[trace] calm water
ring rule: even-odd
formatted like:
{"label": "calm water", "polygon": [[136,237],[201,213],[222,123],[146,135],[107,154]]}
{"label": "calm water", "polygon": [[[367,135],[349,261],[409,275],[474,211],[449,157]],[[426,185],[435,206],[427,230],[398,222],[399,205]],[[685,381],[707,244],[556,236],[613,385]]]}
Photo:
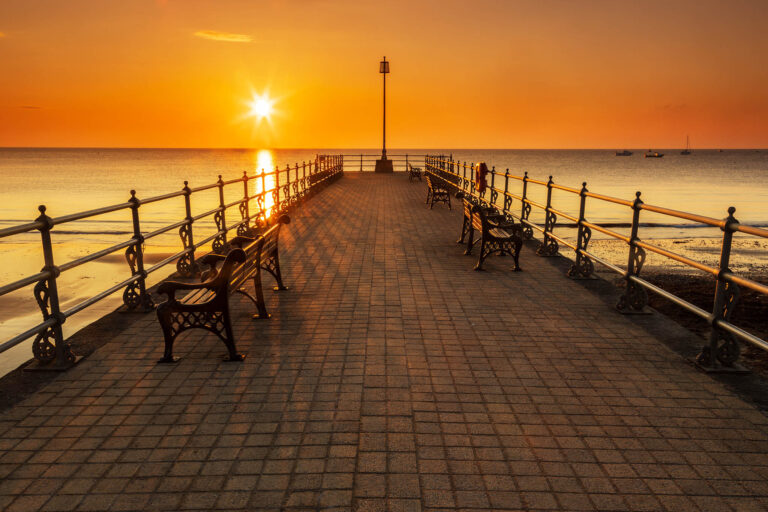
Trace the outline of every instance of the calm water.
{"label": "calm water", "polygon": [[[250,150],[94,149],[0,149],[0,173],[3,183],[0,193],[0,228],[36,218],[38,205],[45,203],[52,217],[126,201],[132,188],[140,198],[180,190],[185,179],[194,187],[214,182],[220,173],[226,179],[239,177],[245,169],[250,173],[313,159],[318,152],[339,151],[314,149],[259,151]],[[648,203],[719,218],[725,217],[728,206],[737,207],[736,217],[744,223],[764,225],[768,222],[768,151],[742,150],[700,150],[688,156],[679,155],[679,150],[663,150],[665,158],[647,159],[643,157],[644,150],[635,150],[632,157],[618,157],[606,150],[407,150],[411,154],[430,152],[452,153],[456,160],[469,162],[485,161],[499,170],[519,175],[528,170],[529,177],[545,181],[550,174],[557,183],[579,188],[584,180],[591,191],[627,199],[633,199],[635,191],[643,191],[642,199]],[[592,221],[622,223],[630,220],[630,211],[589,201],[587,216]],[[106,222],[79,223],[77,237],[89,233],[116,232],[128,230],[128,219],[116,217]],[[645,230],[645,238],[681,236],[717,236],[716,232],[687,233],[674,228],[676,223],[643,214],[646,223],[674,224],[667,229]],[[577,207],[577,199],[568,194],[555,192],[554,205],[572,213]],[[151,218],[158,223],[176,219],[177,204],[152,212]],[[532,199],[545,201],[544,187],[530,186]],[[197,202],[201,209],[215,202],[215,191],[210,199]],[[363,152],[375,154],[378,150],[372,149]],[[401,155],[405,150],[390,150]]]}
{"label": "calm water", "polygon": [[[182,189],[185,179],[192,188],[215,182],[219,174],[228,180],[267,169],[312,160],[317,153],[336,153],[340,150],[305,149],[294,150],[55,149],[0,149],[0,228],[35,220],[38,204],[45,204],[52,217],[124,202],[133,188],[141,199]],[[644,202],[718,218],[724,217],[729,206],[737,207],[736,216],[743,223],[768,226],[768,150],[702,150],[683,157],[678,150],[655,149],[666,154],[662,159],[644,159],[644,149],[634,151],[633,157],[617,157],[609,150],[407,150],[408,154],[443,153],[468,163],[482,161],[518,176],[527,170],[530,177],[544,181],[552,174],[557,183],[577,188],[586,180],[590,191],[631,200],[639,189]],[[131,237],[130,211],[122,211],[95,219],[79,221],[53,230],[56,263],[60,264]],[[85,265],[63,274],[59,281],[64,310],[130,276],[121,252],[102,262]],[[37,272],[43,265],[39,249],[39,233],[29,233],[0,240],[0,286]],[[0,343],[41,321],[29,287],[0,298]],[[641,238],[685,238],[721,236],[717,229],[702,228],[643,212]],[[141,207],[143,230],[148,232],[183,218],[183,198]],[[615,230],[626,234],[632,211],[626,208],[589,200],[586,217],[593,222],[612,224]],[[66,336],[121,304],[118,293],[66,322]],[[179,239],[175,231],[147,242],[146,251],[159,257],[179,250]],[[29,358],[29,344],[23,344],[0,356],[0,375]],[[218,205],[217,190],[193,195],[193,214],[205,212]],[[555,207],[573,215],[578,215],[578,197],[557,190],[552,198]],[[212,221],[195,223],[196,240],[215,231]],[[545,203],[545,187],[530,186],[529,195],[536,202]],[[227,202],[243,197],[240,183],[227,187]],[[151,275],[150,284],[167,276],[174,268]],[[510,190],[518,194],[521,186],[515,181]],[[404,154],[405,150],[391,150],[390,154]],[[372,148],[361,152],[375,154],[379,151]],[[534,219],[541,221],[541,215],[534,210]],[[568,237],[574,230],[560,229]],[[348,171],[360,168],[352,162]],[[340,152],[360,153],[360,149]]]}

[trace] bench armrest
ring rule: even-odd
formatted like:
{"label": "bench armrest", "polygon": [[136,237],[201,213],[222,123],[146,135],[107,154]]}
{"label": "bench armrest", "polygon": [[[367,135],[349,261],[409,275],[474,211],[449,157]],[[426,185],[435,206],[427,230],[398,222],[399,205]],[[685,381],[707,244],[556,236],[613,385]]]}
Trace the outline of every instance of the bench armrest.
{"label": "bench armrest", "polygon": [[[241,249],[232,249],[224,259],[224,264],[220,272],[216,272],[201,283],[185,283],[174,281],[163,282],[158,288],[158,293],[164,294],[168,296],[170,302],[175,302],[175,292],[178,290],[214,289],[223,284],[222,279],[228,279],[235,265],[243,263],[246,258],[245,252]],[[219,260],[216,254],[215,257],[209,258],[213,261]]]}
{"label": "bench armrest", "polygon": [[496,227],[503,229],[507,229],[516,226],[516,223],[512,220],[508,219],[506,215],[502,214],[498,214],[496,215],[489,215],[488,218],[489,223]]}
{"label": "bench armrest", "polygon": [[208,253],[197,260],[206,265],[214,267],[217,263],[226,259],[227,256],[214,253]]}
{"label": "bench armrest", "polygon": [[201,282],[207,281],[210,278],[214,277],[218,274],[217,264],[226,260],[226,256],[214,253],[210,253],[201,257],[198,261],[202,264],[208,267],[208,269],[201,273]]}
{"label": "bench armrest", "polygon": [[240,235],[233,238],[228,242],[231,244],[240,247],[250,244],[257,240],[257,238],[254,238]]}

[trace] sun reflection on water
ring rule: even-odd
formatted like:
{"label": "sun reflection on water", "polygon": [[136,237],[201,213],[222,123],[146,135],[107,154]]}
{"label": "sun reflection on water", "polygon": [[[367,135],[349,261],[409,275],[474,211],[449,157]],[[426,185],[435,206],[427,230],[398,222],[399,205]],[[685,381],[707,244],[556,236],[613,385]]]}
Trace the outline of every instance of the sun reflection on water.
{"label": "sun reflection on water", "polygon": [[[262,172],[268,173],[263,180],[260,177],[254,180],[255,193],[259,194],[265,189],[269,191],[275,187],[275,179],[274,172],[275,168],[274,159],[274,155],[271,150],[261,149],[254,154],[254,171],[255,175],[260,176]],[[270,213],[270,209],[274,206],[275,202],[271,192],[265,195],[265,213],[268,218]]]}

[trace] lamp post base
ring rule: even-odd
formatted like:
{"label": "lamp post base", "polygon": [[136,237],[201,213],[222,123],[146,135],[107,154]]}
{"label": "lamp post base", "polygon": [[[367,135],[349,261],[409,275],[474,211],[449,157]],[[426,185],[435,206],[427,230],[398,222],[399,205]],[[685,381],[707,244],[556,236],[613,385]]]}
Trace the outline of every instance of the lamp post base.
{"label": "lamp post base", "polygon": [[393,160],[383,158],[376,161],[375,172],[389,173],[393,173]]}

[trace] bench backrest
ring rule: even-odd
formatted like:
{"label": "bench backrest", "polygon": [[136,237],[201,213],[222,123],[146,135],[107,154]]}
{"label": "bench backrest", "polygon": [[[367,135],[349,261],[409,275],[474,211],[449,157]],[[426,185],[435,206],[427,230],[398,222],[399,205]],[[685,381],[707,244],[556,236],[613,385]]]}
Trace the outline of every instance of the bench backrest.
{"label": "bench backrest", "polygon": [[240,288],[245,281],[253,276],[262,266],[264,262],[276,255],[278,250],[279,236],[280,229],[282,224],[289,224],[290,218],[286,215],[282,215],[273,226],[256,238],[237,237],[231,241],[232,245],[241,248],[245,255],[245,261],[233,270],[229,283],[230,289],[230,293],[235,291]]}
{"label": "bench backrest", "polygon": [[473,214],[473,209],[477,206],[477,202],[471,199],[471,196],[464,192],[460,192],[456,195],[462,199],[463,209],[463,213],[466,218],[471,219],[472,224],[475,229],[482,229],[482,222],[480,218]]}
{"label": "bench backrest", "polygon": [[210,290],[214,292],[214,297],[221,296],[225,296],[231,281],[231,277],[242,264],[247,260],[245,252],[241,248],[236,248],[228,252],[220,270],[203,282],[209,285]]}
{"label": "bench backrest", "polygon": [[487,220],[485,212],[483,208],[472,204],[472,216],[471,216],[473,228],[477,230],[483,230]]}
{"label": "bench backrest", "polygon": [[447,192],[447,187],[442,183],[440,179],[433,180],[433,176],[427,173],[425,175],[427,182],[428,187],[434,191],[443,192]]}

